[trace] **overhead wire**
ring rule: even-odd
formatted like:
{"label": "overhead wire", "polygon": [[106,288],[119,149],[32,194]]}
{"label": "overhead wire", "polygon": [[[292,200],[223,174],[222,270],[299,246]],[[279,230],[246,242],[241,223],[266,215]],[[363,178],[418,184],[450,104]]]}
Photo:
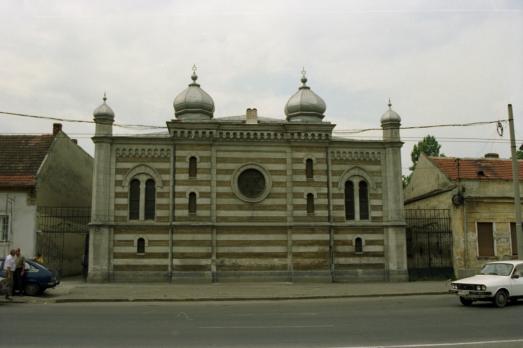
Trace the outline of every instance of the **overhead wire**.
{"label": "overhead wire", "polygon": [[[499,128],[502,123],[508,122],[508,120],[481,121],[465,123],[440,124],[430,125],[406,126],[400,127],[401,130],[424,129],[450,127],[464,127],[485,125],[492,124],[496,124]],[[74,119],[72,118],[48,116],[20,113],[4,111],[0,111],[0,114],[11,116],[23,117],[55,121],[76,123],[95,124],[93,120]],[[360,137],[365,139],[374,138],[379,139],[382,137],[374,136],[356,136],[356,134],[373,131],[382,131],[382,128],[364,128],[362,129],[343,129],[333,130],[333,134],[342,136],[346,135],[350,135],[354,138]],[[438,137],[438,139],[450,142],[496,142],[501,143],[510,141],[504,139],[482,138],[468,138]],[[158,129],[167,129],[167,126],[162,126],[139,124],[128,124],[114,123],[113,126],[126,129],[133,129],[139,131]],[[416,137],[402,136],[402,140],[410,142],[422,139],[424,137]],[[75,133],[81,135],[85,134],[87,139],[93,133]],[[137,135],[130,132],[130,134],[117,134],[121,136],[132,135]],[[22,134],[29,134],[27,133],[19,133]]]}

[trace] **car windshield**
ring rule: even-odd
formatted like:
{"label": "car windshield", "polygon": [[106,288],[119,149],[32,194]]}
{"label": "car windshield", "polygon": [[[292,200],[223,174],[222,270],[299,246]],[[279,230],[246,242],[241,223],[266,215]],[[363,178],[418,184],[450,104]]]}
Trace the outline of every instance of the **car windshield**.
{"label": "car windshield", "polygon": [[512,272],[513,266],[512,264],[504,263],[489,263],[491,264],[487,264],[481,269],[480,273],[484,275],[491,275],[508,276]]}

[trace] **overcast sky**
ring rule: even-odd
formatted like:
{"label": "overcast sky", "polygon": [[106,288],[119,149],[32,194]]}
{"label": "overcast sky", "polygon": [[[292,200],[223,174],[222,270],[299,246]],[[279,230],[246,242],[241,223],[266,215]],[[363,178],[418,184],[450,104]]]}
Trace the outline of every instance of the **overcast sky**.
{"label": "overcast sky", "polygon": [[[246,1],[151,1],[104,1],[1,0],[0,8],[0,111],[90,120],[105,91],[118,123],[162,126],[174,116],[172,100],[189,84],[192,64],[198,65],[199,84],[215,99],[215,117],[244,114],[246,107],[257,107],[259,115],[284,119],[284,105],[298,87],[301,68],[305,67],[311,88],[326,101],[327,107],[325,120],[336,124],[336,131],[378,127],[389,97],[404,126],[490,121],[507,118],[507,103],[513,103],[518,147],[523,140],[523,1],[472,0],[430,1],[286,1],[282,0]],[[427,134],[435,135],[447,156],[479,157],[488,152],[496,152],[507,159],[510,155],[508,123],[500,138],[494,125],[473,127],[402,130],[404,173],[408,173],[412,146]],[[50,133],[53,122],[0,115],[0,133]],[[94,124],[64,123],[64,130],[92,155]],[[366,132],[351,137],[377,139],[381,133]],[[116,133],[130,133],[128,129],[115,129]]]}

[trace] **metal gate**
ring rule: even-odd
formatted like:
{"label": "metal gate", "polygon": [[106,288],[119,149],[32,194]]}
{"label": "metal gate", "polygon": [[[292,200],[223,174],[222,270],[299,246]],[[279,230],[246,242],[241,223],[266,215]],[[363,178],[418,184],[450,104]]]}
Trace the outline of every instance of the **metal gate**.
{"label": "metal gate", "polygon": [[86,250],[86,240],[88,240],[89,230],[88,225],[90,221],[90,208],[38,207],[38,220],[37,251],[43,255],[46,266],[56,271],[62,276],[73,275],[77,275],[82,273]]}
{"label": "metal gate", "polygon": [[409,277],[410,280],[428,279],[443,279],[450,278],[454,275],[452,253],[452,233],[450,225],[450,211],[447,209],[405,209],[407,228],[407,262]]}

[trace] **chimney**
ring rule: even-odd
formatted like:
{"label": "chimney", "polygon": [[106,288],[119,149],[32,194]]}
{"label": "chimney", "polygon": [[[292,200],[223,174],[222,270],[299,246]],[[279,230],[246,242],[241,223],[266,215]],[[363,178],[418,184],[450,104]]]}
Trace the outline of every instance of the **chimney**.
{"label": "chimney", "polygon": [[499,159],[499,154],[495,153],[488,153],[486,154],[485,154],[484,158],[491,159]]}
{"label": "chimney", "polygon": [[257,116],[257,109],[255,108],[248,108],[246,112],[246,124],[256,124],[258,123]]}
{"label": "chimney", "polygon": [[62,129],[62,124],[60,123],[54,123],[53,126],[53,136],[56,136]]}
{"label": "chimney", "polygon": [[71,139],[74,144],[78,144],[78,140],[76,139]]}

